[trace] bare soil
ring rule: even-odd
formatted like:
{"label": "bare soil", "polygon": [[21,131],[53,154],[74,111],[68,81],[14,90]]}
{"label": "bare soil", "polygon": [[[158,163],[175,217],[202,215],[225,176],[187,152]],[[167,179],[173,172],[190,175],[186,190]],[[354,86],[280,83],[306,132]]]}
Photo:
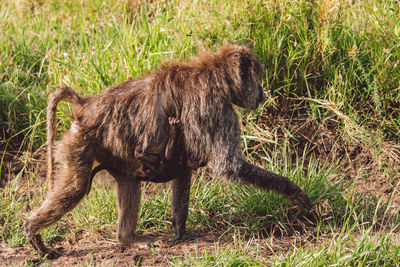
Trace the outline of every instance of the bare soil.
{"label": "bare soil", "polygon": [[37,255],[35,255],[30,247],[8,248],[3,241],[0,245],[0,262],[1,266],[13,263],[22,264],[26,262],[37,263],[49,262],[55,266],[63,266],[86,265],[92,263],[97,263],[104,266],[111,265],[121,266],[130,265],[140,265],[147,266],[151,265],[162,266],[168,265],[168,261],[173,257],[194,253],[196,248],[201,251],[218,241],[216,236],[209,233],[202,233],[198,240],[178,242],[174,240],[171,233],[159,233],[151,233],[139,234],[132,245],[127,247],[123,247],[114,240],[104,239],[83,238],[76,242],[69,241],[67,240],[56,244],[54,248],[61,253],[61,257],[53,261],[45,260],[41,261]]}
{"label": "bare soil", "polygon": [[[171,233],[143,233],[138,235],[134,243],[127,247],[123,247],[114,240],[101,238],[96,240],[92,237],[84,238],[77,242],[67,241],[57,242],[54,248],[63,254],[58,259],[52,260],[41,259],[34,253],[30,247],[9,248],[4,242],[0,242],[0,265],[3,266],[11,264],[22,264],[27,263],[40,265],[46,263],[56,266],[69,266],[95,264],[95,265],[106,266],[112,265],[117,266],[168,266],[172,258],[200,255],[206,250],[210,250],[217,245],[222,248],[229,246],[234,248],[236,246],[231,238],[220,233],[213,233],[207,232],[199,233],[198,239],[183,241],[177,241],[173,238]],[[264,239],[254,239],[248,240],[247,244],[252,246],[267,247],[271,248],[258,252],[258,256],[267,258],[273,255],[274,252],[282,251],[286,251],[293,246],[308,242],[311,236],[305,233],[303,237],[283,237],[272,240],[268,238]]]}

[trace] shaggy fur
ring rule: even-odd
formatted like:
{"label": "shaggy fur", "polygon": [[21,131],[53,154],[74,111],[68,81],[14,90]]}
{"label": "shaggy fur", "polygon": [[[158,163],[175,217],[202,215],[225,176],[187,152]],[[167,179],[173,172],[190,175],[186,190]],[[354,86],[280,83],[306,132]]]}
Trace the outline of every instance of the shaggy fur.
{"label": "shaggy fur", "polygon": [[[304,209],[311,208],[311,202],[303,191],[288,179],[248,163],[243,157],[240,146],[240,129],[238,119],[232,104],[248,109],[256,109],[265,98],[260,79],[262,67],[247,47],[236,45],[226,45],[217,53],[204,53],[198,57],[186,62],[177,62],[164,65],[157,71],[147,76],[131,80],[106,90],[102,93],[89,98],[63,95],[62,90],[55,93],[50,97],[49,108],[49,170],[52,188],[42,206],[27,217],[24,224],[24,229],[28,239],[35,249],[52,257],[57,257],[58,253],[45,247],[39,235],[40,231],[54,223],[78,204],[90,187],[93,162],[96,160],[106,168],[117,181],[119,221],[118,239],[124,244],[132,241],[136,227],[140,197],[140,180],[138,171],[142,165],[140,160],[134,157],[134,150],[139,144],[141,151],[155,155],[164,155],[170,135],[168,118],[174,117],[180,120],[180,129],[174,149],[184,160],[174,168],[172,215],[176,237],[181,239],[184,233],[188,210],[191,170],[186,162],[210,163],[215,175],[236,182],[255,185],[262,188],[274,190],[286,196],[296,205]],[[56,146],[54,156],[52,146],[55,139],[55,107],[59,101],[65,99],[79,106],[74,115],[78,127],[74,127]]]}

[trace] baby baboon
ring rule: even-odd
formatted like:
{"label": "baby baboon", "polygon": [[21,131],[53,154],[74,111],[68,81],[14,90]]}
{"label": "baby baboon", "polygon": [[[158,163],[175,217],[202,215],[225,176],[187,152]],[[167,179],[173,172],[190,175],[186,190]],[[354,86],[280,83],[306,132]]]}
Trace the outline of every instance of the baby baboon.
{"label": "baby baboon", "polygon": [[[140,142],[136,146],[134,152],[135,157],[141,161],[143,167],[138,170],[140,176],[136,178],[138,180],[159,183],[168,182],[175,178],[180,171],[184,163],[183,154],[179,155],[176,152],[178,144],[178,134],[179,120],[173,117],[168,117],[170,129],[169,132],[169,139],[165,149],[165,155],[158,155],[149,153],[141,150]],[[91,180],[93,179],[96,173],[102,170],[107,169],[111,170],[114,167],[103,164],[94,168],[91,173]],[[202,165],[200,163],[187,159],[186,162],[189,168],[196,169]],[[88,194],[90,189],[89,187]],[[89,184],[90,187],[91,182]]]}
{"label": "baby baboon", "polygon": [[[160,155],[152,155],[140,150],[141,145],[136,145],[135,152],[135,157],[139,159],[142,163],[142,168],[138,169],[139,175],[135,178],[140,181],[145,181],[149,182],[162,183],[170,181],[176,177],[180,172],[182,168],[183,160],[181,156],[176,154],[178,131],[179,120],[173,117],[169,117],[170,132],[169,133],[169,139],[166,147],[164,159],[160,159]],[[92,181],[97,172],[104,170],[112,171],[114,167],[106,164],[95,166],[91,172],[90,178],[87,191],[87,195],[90,192]],[[195,169],[199,167],[198,163],[191,160],[187,160],[190,168]]]}
{"label": "baby baboon", "polygon": [[182,166],[183,162],[183,158],[180,157],[184,155],[177,155],[178,137],[178,132],[180,121],[174,117],[168,117],[169,125],[169,137],[168,142],[165,149],[165,153],[161,159],[159,155],[150,153],[142,150],[142,145],[140,141],[138,145],[136,145],[134,153],[135,157],[141,160],[144,166],[138,172],[143,176],[138,178],[139,180],[144,181],[149,181],[158,183],[163,182],[167,182],[175,178],[176,174]]}
{"label": "baby baboon", "polygon": [[[177,142],[173,146],[175,157],[183,159],[172,168],[173,161],[163,161],[164,167],[174,169],[173,189],[172,218],[175,233],[178,239],[183,237],[187,217],[191,175],[191,168],[210,163],[214,174],[235,182],[254,185],[266,189],[271,189],[286,196],[296,205],[305,210],[311,209],[311,202],[304,192],[289,179],[248,163],[243,157],[240,146],[240,129],[238,119],[232,104],[247,109],[256,109],[265,98],[260,79],[262,67],[247,47],[236,45],[224,45],[218,53],[204,53],[198,57],[183,63],[176,62],[165,65],[146,77],[131,80],[106,90],[100,94],[81,100],[71,97],[80,106],[74,114],[74,119],[79,127],[67,133],[55,147],[53,170],[49,175],[54,178],[54,185],[40,208],[33,212],[25,219],[24,228],[27,238],[34,248],[51,257],[56,257],[58,253],[45,247],[40,237],[40,231],[54,223],[77,205],[87,192],[91,179],[93,162],[97,160],[110,174],[117,179],[117,202],[119,214],[118,240],[126,244],[132,241],[136,227],[140,197],[140,169],[146,170],[135,155],[135,151],[163,158],[170,138]],[[169,121],[172,116],[180,121],[177,136],[171,135]],[[54,114],[55,109],[50,108],[49,121]],[[162,172],[157,166],[149,171]],[[48,133],[54,135],[54,129]]]}
{"label": "baby baboon", "polygon": [[160,165],[164,165],[164,162],[171,161],[175,154],[176,142],[178,132],[179,120],[173,117],[168,117],[170,129],[169,134],[169,139],[165,151],[164,159],[159,159],[159,155],[155,155],[142,150],[142,145],[139,141],[139,145],[136,145],[134,152],[135,157],[145,162],[143,167],[140,171],[144,177],[156,177],[158,174],[157,169]]}

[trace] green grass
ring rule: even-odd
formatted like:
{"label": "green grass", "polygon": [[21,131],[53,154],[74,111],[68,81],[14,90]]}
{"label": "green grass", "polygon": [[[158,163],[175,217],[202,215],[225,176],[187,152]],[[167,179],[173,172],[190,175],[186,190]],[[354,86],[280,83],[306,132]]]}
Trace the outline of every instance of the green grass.
{"label": "green grass", "polygon": [[[0,192],[0,239],[12,247],[26,245],[21,221],[26,211],[39,205],[45,194],[45,186],[30,158],[34,152],[44,148],[46,96],[64,83],[82,94],[93,95],[112,85],[157,69],[162,62],[190,57],[203,48],[215,49],[226,41],[249,45],[267,69],[263,80],[268,99],[261,109],[248,113],[239,110],[243,128],[243,152],[249,160],[288,177],[302,186],[315,204],[316,220],[305,224],[286,199],[277,194],[256,189],[250,186],[229,185],[218,179],[212,179],[205,169],[193,179],[188,226],[191,231],[214,231],[234,239],[228,247],[216,245],[204,251],[171,259],[171,265],[186,266],[258,266],[263,264],[281,266],[326,266],[399,265],[398,217],[391,214],[398,206],[395,197],[398,192],[399,174],[400,100],[400,6],[393,0],[338,1],[330,0],[320,1],[290,0],[280,1],[243,0],[237,1],[93,1],[19,1],[3,0],[0,7],[0,147],[7,152],[17,152],[26,165]],[[96,183],[88,198],[58,223],[43,232],[44,241],[49,242],[74,238],[81,231],[95,232],[106,238],[114,238],[117,224],[115,197],[112,189]],[[339,144],[359,148],[364,158],[356,157],[353,172],[346,172],[341,162],[349,155],[347,149],[337,158],[311,156],[315,143],[309,141],[302,150],[296,144],[301,142],[294,121],[299,118],[312,121],[318,126],[329,120]],[[142,202],[138,231],[171,231],[170,214],[170,189],[157,186]],[[377,175],[392,184],[391,194],[382,195],[378,186],[377,194],[361,191],[359,185],[368,182]],[[307,232],[311,237],[302,243],[294,242],[286,250],[267,242],[261,246],[250,244],[252,239],[272,240],[282,238],[302,239]],[[70,124],[71,106],[61,103],[57,114],[60,133]],[[270,116],[287,118],[284,122],[269,126]],[[362,169],[368,163],[373,169]],[[2,152],[0,166],[5,159]]]}

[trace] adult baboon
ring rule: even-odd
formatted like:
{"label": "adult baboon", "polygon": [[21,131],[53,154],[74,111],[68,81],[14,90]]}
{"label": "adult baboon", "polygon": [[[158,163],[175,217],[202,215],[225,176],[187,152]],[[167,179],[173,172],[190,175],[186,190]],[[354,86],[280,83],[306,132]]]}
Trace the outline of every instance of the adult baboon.
{"label": "adult baboon", "polygon": [[247,109],[256,109],[265,98],[260,79],[262,67],[247,47],[236,45],[224,45],[218,53],[204,53],[198,57],[183,63],[176,62],[165,65],[148,76],[128,81],[78,103],[80,107],[74,112],[74,118],[79,127],[65,135],[57,145],[54,155],[54,170],[49,174],[55,178],[54,186],[41,206],[25,219],[24,228],[27,238],[34,248],[51,257],[57,257],[57,252],[46,248],[41,239],[39,232],[54,223],[76,206],[86,193],[89,187],[93,163],[95,159],[108,170],[117,182],[117,201],[119,216],[118,238],[124,245],[132,241],[137,222],[140,197],[140,183],[138,170],[142,167],[139,159],[135,158],[134,151],[138,145],[147,153],[153,155],[164,155],[170,135],[169,117],[177,118],[181,123],[175,147],[177,154],[184,158],[186,163],[179,165],[180,170],[173,169],[176,176],[173,182],[172,220],[176,236],[179,240],[184,235],[187,216],[191,174],[190,165],[210,164],[215,175],[223,177],[230,181],[253,185],[266,189],[271,189],[286,196],[296,205],[303,209],[309,210],[312,204],[305,193],[289,179],[248,163],[243,157],[240,146],[240,129],[238,119],[232,104]]}

